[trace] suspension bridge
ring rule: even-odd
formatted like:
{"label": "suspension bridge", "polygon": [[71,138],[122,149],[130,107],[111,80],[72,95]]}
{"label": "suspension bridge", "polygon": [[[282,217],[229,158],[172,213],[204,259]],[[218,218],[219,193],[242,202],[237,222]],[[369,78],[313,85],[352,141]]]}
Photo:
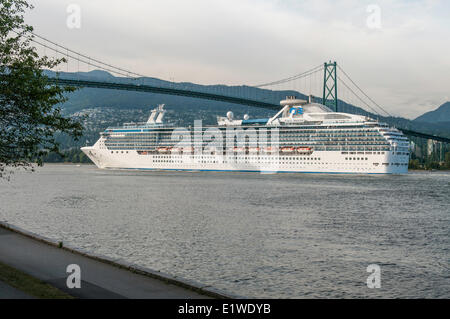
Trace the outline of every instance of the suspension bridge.
{"label": "suspension bridge", "polygon": [[[109,64],[68,48],[32,32],[28,39],[33,42],[43,55],[58,58],[64,58],[65,65],[57,67],[54,71],[55,76],[49,78],[49,83],[85,88],[97,88],[143,92],[172,95],[211,100],[275,110],[279,110],[280,106],[278,102],[284,98],[283,94],[287,92],[293,92],[300,97],[313,96],[315,101],[326,105],[336,112],[344,112],[385,119],[394,118],[388,111],[377,103],[335,62],[326,62],[304,72],[278,80],[259,84],[242,86],[198,86],[185,88],[182,84],[168,81],[160,81],[156,84],[147,76]],[[396,127],[406,135],[418,137],[445,143],[450,143],[450,139],[442,136],[438,136],[400,127]],[[81,75],[83,66],[87,67],[87,71],[96,70],[103,70],[115,76],[110,80],[95,80]]]}

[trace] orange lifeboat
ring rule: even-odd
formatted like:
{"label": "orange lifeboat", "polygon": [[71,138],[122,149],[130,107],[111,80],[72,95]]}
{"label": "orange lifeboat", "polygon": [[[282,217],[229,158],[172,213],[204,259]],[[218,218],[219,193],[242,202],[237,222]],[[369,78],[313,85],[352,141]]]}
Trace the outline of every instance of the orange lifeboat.
{"label": "orange lifeboat", "polygon": [[182,149],[182,148],[177,147],[173,147],[172,149],[171,147],[171,152],[174,153],[181,153]]}
{"label": "orange lifeboat", "polygon": [[157,150],[159,153],[167,153],[169,150],[169,148],[167,147],[158,147]]}
{"label": "orange lifeboat", "polygon": [[295,149],[294,147],[282,147],[281,150],[281,152],[286,153],[292,153],[296,150]]}
{"label": "orange lifeboat", "polygon": [[183,152],[186,153],[192,153],[190,154],[194,153],[194,147],[186,147],[182,148]]}
{"label": "orange lifeboat", "polygon": [[299,153],[312,153],[312,148],[310,147],[297,147],[296,150]]}

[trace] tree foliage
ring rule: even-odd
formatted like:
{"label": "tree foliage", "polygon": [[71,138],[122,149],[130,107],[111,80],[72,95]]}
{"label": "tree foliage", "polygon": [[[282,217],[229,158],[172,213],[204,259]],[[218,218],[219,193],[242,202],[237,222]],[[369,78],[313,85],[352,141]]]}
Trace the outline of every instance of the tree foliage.
{"label": "tree foliage", "polygon": [[45,69],[51,69],[65,60],[39,56],[31,41],[33,28],[24,22],[24,13],[33,7],[24,0],[0,0],[0,177],[4,177],[6,168],[11,167],[31,168],[34,161],[41,166],[43,157],[50,152],[60,153],[59,146],[54,137],[55,132],[64,132],[76,139],[82,135],[82,126],[78,121],[62,116],[59,105],[66,101],[66,93],[73,92],[73,88],[49,84],[47,76],[43,73]]}
{"label": "tree foliage", "polygon": [[50,153],[43,158],[43,161],[49,163],[80,163],[93,164],[89,157],[84,154],[79,148],[71,148],[73,149],[65,150],[63,153],[64,156],[59,155],[56,153]]}

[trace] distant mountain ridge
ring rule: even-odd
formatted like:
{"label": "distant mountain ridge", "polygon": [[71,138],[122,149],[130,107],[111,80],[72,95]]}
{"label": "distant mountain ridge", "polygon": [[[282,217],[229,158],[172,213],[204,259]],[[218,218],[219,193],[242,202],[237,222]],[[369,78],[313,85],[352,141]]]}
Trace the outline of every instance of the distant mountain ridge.
{"label": "distant mountain ridge", "polygon": [[444,122],[448,122],[450,125],[450,101],[441,105],[440,107],[433,111],[428,112],[418,117],[413,121],[415,122],[422,122],[431,123]]}

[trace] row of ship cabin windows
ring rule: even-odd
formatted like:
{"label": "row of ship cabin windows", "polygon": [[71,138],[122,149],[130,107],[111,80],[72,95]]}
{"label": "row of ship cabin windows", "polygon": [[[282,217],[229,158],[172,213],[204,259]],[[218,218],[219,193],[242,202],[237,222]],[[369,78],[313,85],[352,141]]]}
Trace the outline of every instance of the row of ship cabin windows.
{"label": "row of ship cabin windows", "polygon": [[[322,158],[296,157],[280,157],[279,159],[283,160],[287,160],[294,161],[303,160],[320,161],[321,159]],[[274,158],[275,157],[269,157],[265,156],[259,157],[243,157],[239,156],[237,157],[233,157],[234,159],[255,160],[270,160]],[[181,156],[154,156],[154,158],[161,159],[178,159],[183,157]],[[204,159],[210,159],[215,157],[213,156],[200,156],[197,158]],[[191,155],[190,158],[192,159],[195,157]]]}
{"label": "row of ship cabin windows", "polygon": [[[281,160],[311,160],[318,161],[322,160],[320,158],[300,157],[280,157]],[[235,157],[238,159],[246,159],[244,160],[251,159],[256,159],[260,160],[271,159],[274,157],[269,157],[263,156],[265,157]],[[155,158],[159,158],[166,159],[164,158],[170,159],[168,158],[173,158],[173,156],[155,156]],[[128,151],[120,151],[120,153],[128,153]],[[208,158],[208,157],[201,156],[201,159]],[[114,152],[115,151],[111,151],[112,155]],[[116,151],[116,153],[119,153],[119,151]],[[191,156],[189,157],[193,158],[195,157]],[[178,156],[176,157],[180,157],[182,156]]]}

